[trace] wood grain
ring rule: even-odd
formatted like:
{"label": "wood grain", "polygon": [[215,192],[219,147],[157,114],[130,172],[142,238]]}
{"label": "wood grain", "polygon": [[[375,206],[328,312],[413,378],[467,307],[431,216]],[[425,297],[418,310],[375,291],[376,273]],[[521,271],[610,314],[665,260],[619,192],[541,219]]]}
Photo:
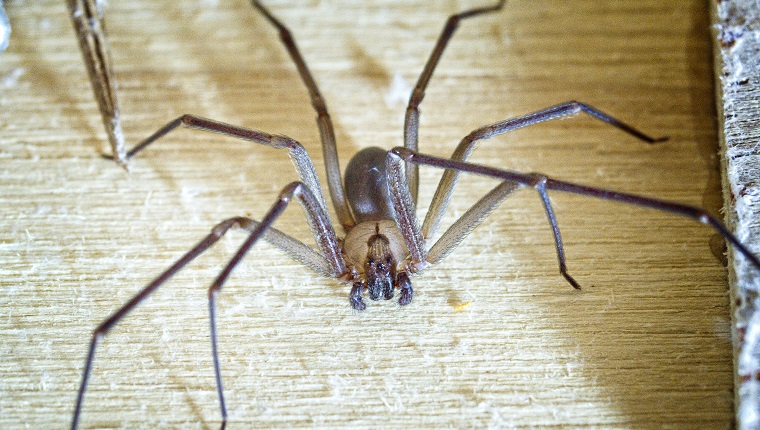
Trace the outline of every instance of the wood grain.
{"label": "wood grain", "polygon": [[[574,292],[558,274],[551,235],[536,194],[526,191],[512,197],[445,262],[413,279],[418,294],[410,307],[374,302],[360,315],[349,309],[347,285],[314,275],[263,243],[232,276],[219,304],[222,367],[232,428],[510,428],[514,427],[727,428],[733,421],[732,368],[727,287],[721,244],[703,226],[666,214],[560,194],[552,195],[567,248],[569,269],[585,290]],[[192,130],[177,131],[135,160],[129,175],[100,157],[106,140],[63,1],[17,0],[5,4],[15,30],[8,50],[0,58],[0,292],[0,428],[63,428],[69,421],[91,330],[224,218],[242,214],[260,217],[295,174],[284,153]],[[653,133],[670,135],[667,143],[649,147],[585,116],[546,124],[482,143],[474,161],[707,207],[716,214],[721,210],[707,6],[703,1],[513,1],[499,14],[464,23],[444,56],[422,106],[421,149],[436,155],[448,155],[462,136],[479,126],[572,99],[580,99]],[[305,90],[273,29],[243,1],[156,2],[111,0],[107,16],[127,140],[133,144],[183,112],[294,137],[307,147],[324,180],[317,130]],[[83,414],[82,428],[216,428],[219,419],[208,337],[206,287],[243,238],[235,233],[170,282],[111,332],[100,347]],[[447,16],[483,1],[274,1],[266,2],[291,27],[325,97],[336,125],[342,164],[359,148],[374,145],[390,148],[401,143],[404,101],[386,100],[395,79],[412,86]],[[481,178],[464,178],[445,222],[451,222],[494,184]],[[304,240],[310,235],[299,210],[290,210],[276,225]],[[422,170],[421,215],[441,172]]]}

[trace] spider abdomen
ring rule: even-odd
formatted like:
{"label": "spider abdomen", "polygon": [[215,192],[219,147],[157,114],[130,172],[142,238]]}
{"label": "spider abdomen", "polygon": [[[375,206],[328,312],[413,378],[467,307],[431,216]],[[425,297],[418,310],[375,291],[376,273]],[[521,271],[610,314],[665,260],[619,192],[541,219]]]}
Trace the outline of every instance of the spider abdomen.
{"label": "spider abdomen", "polygon": [[358,225],[366,221],[395,220],[395,213],[388,188],[388,180],[385,167],[387,154],[385,150],[377,147],[368,147],[357,152],[351,159],[346,168],[344,180],[347,200]]}

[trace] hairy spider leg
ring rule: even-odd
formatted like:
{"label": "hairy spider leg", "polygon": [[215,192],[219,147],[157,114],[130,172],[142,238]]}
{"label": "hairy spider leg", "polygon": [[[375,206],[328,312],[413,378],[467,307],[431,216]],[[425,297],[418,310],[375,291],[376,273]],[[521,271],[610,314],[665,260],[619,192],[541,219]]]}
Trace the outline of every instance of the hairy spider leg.
{"label": "hairy spider leg", "polygon": [[[449,17],[421,74],[410,97],[406,111],[404,129],[404,147],[416,152],[418,148],[418,136],[420,112],[419,107],[425,95],[425,90],[445,49],[459,25],[461,20],[476,16],[501,10],[507,0],[501,0],[492,6],[472,9],[453,15]],[[419,177],[418,166],[408,164],[406,174],[413,203],[417,203]]]}
{"label": "hairy spider leg", "polygon": [[[452,160],[466,161],[472,153],[480,141],[525,127],[551,120],[563,118],[583,112],[631,135],[642,141],[652,144],[667,140],[667,137],[652,137],[625,123],[585,103],[576,101],[571,101],[530,113],[522,116],[512,118],[476,129],[462,139],[450,157]],[[431,238],[438,229],[441,220],[450,201],[459,174],[458,170],[446,170],[443,174],[430,205],[422,227],[422,233],[425,238]]]}
{"label": "hairy spider leg", "polygon": [[[122,132],[112,62],[101,2],[94,0],[68,0],[69,11],[78,39],[93,90],[112,149],[112,154],[108,156],[127,169],[130,159],[148,146],[182,125],[279,148],[287,147],[295,164],[300,178],[316,195],[323,209],[327,212],[324,196],[311,160],[301,145],[291,139],[192,115],[184,115],[171,121],[130,150],[126,150],[125,139]],[[322,98],[312,78],[287,29],[257,2],[253,4],[274,24],[280,28],[281,37],[295,61],[300,73],[312,96],[312,102],[319,115],[317,120],[322,138],[328,175],[328,186],[340,220],[344,227],[354,225],[349,212],[341,209],[345,200],[338,166],[333,127]],[[336,171],[339,187],[335,186]]]}
{"label": "hairy spider leg", "polygon": [[[341,274],[346,271],[335,233],[326,215],[322,210],[315,196],[303,182],[293,182],[284,187],[277,200],[260,222],[244,217],[234,217],[217,224],[208,235],[103,322],[93,331],[78,393],[71,425],[72,430],[77,428],[94,359],[97,345],[116,324],[145,299],[193,260],[212,246],[225,234],[234,227],[242,228],[251,232],[245,241],[217,277],[208,290],[210,326],[212,347],[212,355],[215,371],[215,377],[222,418],[221,430],[226,427],[227,417],[217,345],[216,298],[231,273],[257,241],[263,237],[272,224],[295,197],[304,209],[309,222],[317,226],[316,241],[333,272]],[[337,253],[338,259],[331,259],[328,255]]]}
{"label": "hairy spider leg", "polygon": [[291,58],[295,64],[299,74],[309,93],[313,107],[317,113],[317,122],[322,144],[324,161],[327,175],[327,186],[339,221],[346,232],[356,224],[348,206],[340,169],[335,134],[331,118],[328,112],[326,103],[319,90],[317,85],[292,36],[290,30],[257,0],[251,0],[253,4],[279,32],[280,39],[285,46]]}
{"label": "hairy spider leg", "polygon": [[760,260],[733,234],[716,218],[702,208],[678,203],[557,180],[538,173],[522,173],[466,162],[417,153],[402,147],[396,147],[388,152],[388,160],[387,167],[389,172],[391,192],[396,210],[403,213],[403,218],[410,220],[405,223],[407,229],[402,229],[408,247],[415,259],[412,263],[423,269],[431,263],[427,260],[427,252],[424,248],[424,238],[413,210],[403,202],[411,199],[409,189],[404,184],[401,171],[401,163],[405,162],[477,174],[499,179],[516,184],[520,187],[533,187],[539,192],[555,236],[555,244],[560,262],[560,272],[572,284],[571,280],[564,269],[564,254],[556,219],[548,202],[548,190],[554,190],[650,208],[687,217],[709,226],[722,236],[757,269],[760,270]]}
{"label": "hairy spider leg", "polygon": [[75,29],[94,94],[111,147],[113,157],[119,165],[126,169],[128,165],[128,158],[126,154],[125,138],[122,131],[120,115],[116,94],[116,88],[113,76],[113,69],[105,23],[103,17],[102,2],[95,0],[68,0],[69,12]]}

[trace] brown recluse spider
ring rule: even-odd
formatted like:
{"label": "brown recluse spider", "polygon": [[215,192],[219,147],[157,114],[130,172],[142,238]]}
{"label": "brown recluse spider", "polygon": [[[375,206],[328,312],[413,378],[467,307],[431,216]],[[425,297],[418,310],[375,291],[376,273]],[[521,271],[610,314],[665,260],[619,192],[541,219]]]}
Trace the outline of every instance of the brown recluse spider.
{"label": "brown recluse spider", "polygon": [[[414,89],[407,106],[404,133],[404,146],[387,151],[377,147],[360,150],[348,163],[345,178],[341,178],[333,127],[326,105],[288,29],[257,0],[251,2],[277,30],[307,89],[316,112],[327,172],[327,186],[340,223],[346,235],[341,241],[335,233],[313,163],[302,145],[291,138],[226,124],[190,115],[184,115],[170,122],[127,152],[121,130],[107,39],[99,0],[68,0],[69,8],[116,162],[126,168],[129,159],[154,142],[182,125],[287,150],[295,165],[300,180],[284,187],[275,203],[260,221],[244,217],[234,217],[217,224],[207,236],[96,328],[92,335],[71,424],[72,429],[77,427],[97,344],[133,308],[191,261],[209,248],[233,227],[250,231],[249,236],[214,281],[208,291],[213,363],[222,418],[221,429],[226,427],[227,417],[217,345],[215,300],[229,275],[259,238],[265,239],[317,273],[353,283],[348,299],[354,310],[361,311],[366,307],[362,297],[366,290],[371,300],[390,299],[399,288],[399,305],[408,305],[414,296],[410,276],[442,260],[511,193],[523,187],[533,187],[538,192],[553,232],[560,273],[574,289],[581,287],[567,271],[561,236],[548,194],[550,189],[652,208],[692,218],[715,229],[759,270],[760,262],[719,220],[700,208],[635,195],[559,181],[540,174],[525,174],[466,162],[477,142],[517,129],[582,112],[588,114],[648,143],[666,140],[651,137],[597,109],[581,102],[572,101],[476,129],[462,140],[449,159],[417,153],[419,105],[444,49],[462,20],[502,9],[505,0],[491,6],[471,9],[451,16],[446,23]],[[460,172],[474,173],[502,180],[453,224],[430,248],[425,241],[434,235],[448,204]],[[304,207],[307,221],[318,246],[319,252],[271,226],[294,198]],[[418,183],[418,165],[446,169],[421,227],[415,213]]]}

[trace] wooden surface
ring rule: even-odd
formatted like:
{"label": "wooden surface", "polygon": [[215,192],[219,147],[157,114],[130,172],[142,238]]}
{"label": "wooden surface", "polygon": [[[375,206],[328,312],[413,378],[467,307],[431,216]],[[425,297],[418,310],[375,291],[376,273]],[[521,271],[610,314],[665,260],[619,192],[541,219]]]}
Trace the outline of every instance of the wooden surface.
{"label": "wooden surface", "polygon": [[[755,69],[760,59],[760,3],[746,0],[734,0],[715,4],[711,9],[713,22],[717,100],[719,119],[719,130],[724,176],[724,194],[728,225],[756,252],[760,249],[760,191],[757,166],[760,159],[757,122],[760,83]],[[732,261],[730,275],[732,314],[734,327],[737,427],[741,429],[760,429],[760,315],[757,299],[760,288],[760,277],[757,270],[746,263],[743,258],[729,254]]]}
{"label": "wooden surface", "polygon": [[[497,428],[558,426],[612,428],[727,428],[733,421],[732,364],[727,286],[721,244],[708,229],[678,217],[576,196],[552,195],[567,248],[569,268],[585,290],[574,292],[558,274],[551,235],[536,195],[526,190],[513,197],[440,265],[413,279],[418,294],[410,307],[374,302],[360,315],[349,309],[347,285],[312,274],[265,244],[257,247],[225,286],[219,306],[221,358],[232,428]],[[10,47],[0,58],[0,335],[0,428],[64,428],[69,421],[91,330],[224,218],[237,215],[261,216],[294,173],[286,154],[187,129],[174,133],[135,160],[130,175],[99,157],[106,140],[63,1],[18,0],[5,3],[14,28]],[[463,24],[441,63],[422,106],[421,150],[447,156],[460,138],[478,126],[572,99],[586,101],[650,132],[672,137],[667,143],[649,147],[585,116],[547,124],[482,143],[474,161],[703,206],[719,214],[720,198],[707,5],[706,1],[515,1],[498,14]],[[132,144],[184,112],[292,136],[307,146],[324,180],[314,115],[304,89],[274,31],[244,0],[158,2],[111,0],[108,18],[127,140]],[[84,409],[82,428],[216,428],[219,418],[210,353],[205,289],[243,237],[234,233],[153,296],[107,336],[100,347]],[[292,29],[328,103],[336,125],[342,164],[360,147],[400,145],[404,102],[386,99],[395,78],[412,86],[448,14],[482,2],[329,1],[266,2]],[[494,183],[467,177],[455,196],[448,223]],[[309,234],[299,210],[291,210],[276,225],[306,240]],[[441,172],[423,170],[421,214]]]}

